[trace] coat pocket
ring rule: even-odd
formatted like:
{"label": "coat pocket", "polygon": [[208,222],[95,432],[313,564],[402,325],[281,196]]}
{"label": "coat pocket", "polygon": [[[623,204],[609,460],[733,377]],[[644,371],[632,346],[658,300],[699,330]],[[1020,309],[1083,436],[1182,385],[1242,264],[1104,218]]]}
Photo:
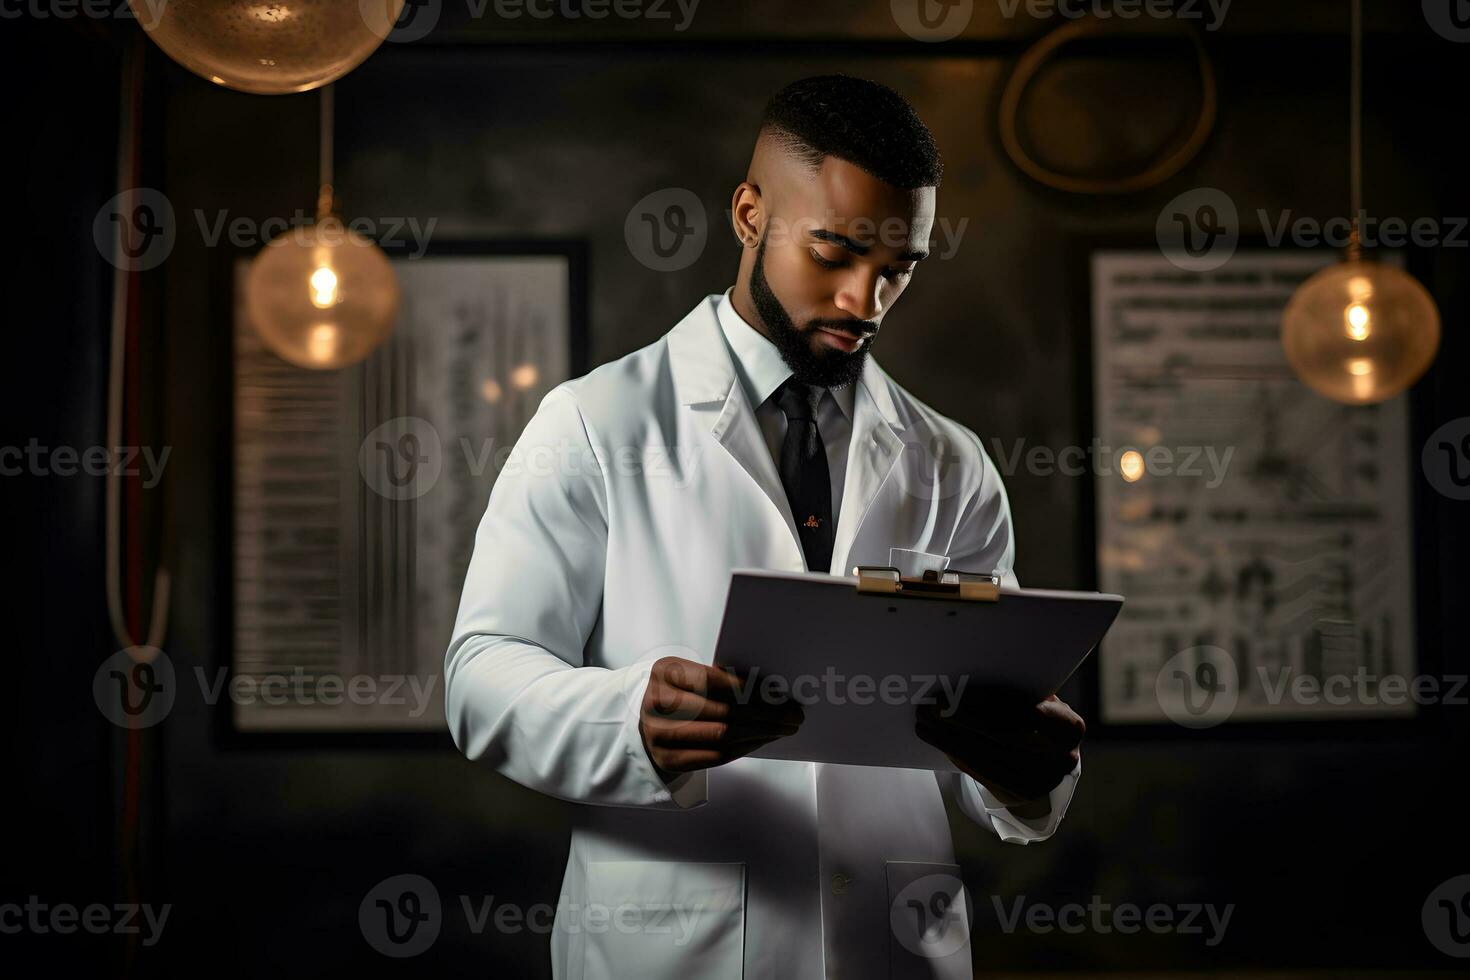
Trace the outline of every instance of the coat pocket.
{"label": "coat pocket", "polygon": [[673,980],[694,976],[736,980],[743,975],[745,900],[744,863],[720,863],[630,861],[592,861],[587,866],[587,906],[582,915],[585,955],[584,980],[632,977]]}
{"label": "coat pocket", "polygon": [[889,905],[889,977],[893,980],[946,980],[972,977],[970,934],[972,915],[957,865],[948,863],[886,861],[885,868]]}

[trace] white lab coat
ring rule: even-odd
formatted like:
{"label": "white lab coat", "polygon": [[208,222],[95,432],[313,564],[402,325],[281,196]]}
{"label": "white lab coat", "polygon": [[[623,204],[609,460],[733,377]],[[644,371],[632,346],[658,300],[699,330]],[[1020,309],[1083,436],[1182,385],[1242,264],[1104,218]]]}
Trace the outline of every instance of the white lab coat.
{"label": "white lab coat", "polygon": [[[446,711],[453,738],[465,755],[533,789],[579,804],[551,940],[554,974],[560,978],[971,977],[968,924],[941,790],[948,787],[964,812],[1007,842],[1030,843],[1051,836],[1069,804],[1081,764],[1051,793],[1051,815],[1028,823],[967,776],[747,758],[663,783],[641,744],[637,719],[651,664],[665,654],[711,663],[732,567],[804,570],[804,560],[780,478],[734,368],[710,295],[660,340],[548,392],[496,480],[477,537],[446,662]],[[829,571],[839,574],[857,564],[888,564],[892,547],[949,556],[951,569],[1002,572],[1004,584],[1015,585],[1011,515],[1001,478],[973,432],[922,404],[892,381],[870,356],[857,387],[844,497]]]}

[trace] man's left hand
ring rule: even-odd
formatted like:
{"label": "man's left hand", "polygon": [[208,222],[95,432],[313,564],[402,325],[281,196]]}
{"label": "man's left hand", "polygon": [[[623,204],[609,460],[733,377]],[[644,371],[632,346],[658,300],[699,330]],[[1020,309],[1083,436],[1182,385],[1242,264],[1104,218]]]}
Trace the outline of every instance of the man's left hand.
{"label": "man's left hand", "polygon": [[1075,767],[1080,758],[1080,744],[1086,728],[1082,718],[1055,694],[1039,702],[1013,691],[997,688],[979,688],[963,691],[956,705],[926,704],[918,706],[916,732],[923,740],[945,752],[958,769],[979,781],[1007,808],[1039,804]]}

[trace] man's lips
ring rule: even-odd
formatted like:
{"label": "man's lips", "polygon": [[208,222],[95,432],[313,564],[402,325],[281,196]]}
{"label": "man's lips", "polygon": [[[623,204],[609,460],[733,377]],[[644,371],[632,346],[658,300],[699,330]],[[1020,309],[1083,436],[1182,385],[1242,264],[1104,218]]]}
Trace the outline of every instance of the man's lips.
{"label": "man's lips", "polygon": [[863,342],[865,335],[858,335],[831,328],[818,326],[817,331],[820,339],[828,345],[847,352],[852,352],[857,350]]}

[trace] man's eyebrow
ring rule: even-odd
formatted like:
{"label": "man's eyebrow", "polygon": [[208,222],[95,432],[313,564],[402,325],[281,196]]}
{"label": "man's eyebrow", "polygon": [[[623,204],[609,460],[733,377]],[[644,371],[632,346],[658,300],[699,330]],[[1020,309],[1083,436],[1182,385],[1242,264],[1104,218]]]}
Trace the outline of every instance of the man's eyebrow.
{"label": "man's eyebrow", "polygon": [[[817,228],[810,230],[809,234],[814,238],[836,244],[857,255],[863,256],[871,252],[871,246],[857,242],[848,237],[826,229]],[[910,249],[900,253],[897,257],[899,261],[919,261],[930,255],[927,249]]]}

